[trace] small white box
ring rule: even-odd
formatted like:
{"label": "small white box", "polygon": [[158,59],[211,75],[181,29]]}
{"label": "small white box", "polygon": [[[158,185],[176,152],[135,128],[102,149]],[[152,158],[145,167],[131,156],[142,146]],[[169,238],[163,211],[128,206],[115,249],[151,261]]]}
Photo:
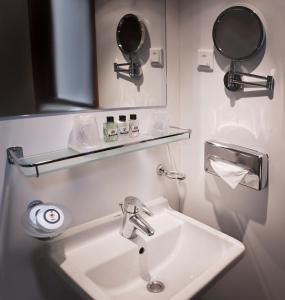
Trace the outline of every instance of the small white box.
{"label": "small white box", "polygon": [[163,49],[161,48],[152,48],[151,47],[150,52],[151,65],[155,67],[163,67]]}
{"label": "small white box", "polygon": [[198,52],[198,67],[207,68],[211,70],[213,70],[214,61],[214,57],[213,50],[209,50],[199,49]]}

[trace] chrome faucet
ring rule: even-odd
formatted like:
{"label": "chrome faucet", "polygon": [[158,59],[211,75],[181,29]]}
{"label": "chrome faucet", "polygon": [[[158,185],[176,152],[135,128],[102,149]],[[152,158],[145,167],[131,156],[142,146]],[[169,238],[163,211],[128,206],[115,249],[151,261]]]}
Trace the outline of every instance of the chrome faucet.
{"label": "chrome faucet", "polygon": [[150,216],[154,214],[137,198],[131,196],[125,198],[124,203],[120,203],[121,209],[124,215],[123,222],[121,230],[121,235],[129,239],[135,238],[136,234],[136,228],[149,236],[153,235],[155,231],[151,226],[140,214],[141,210]]}

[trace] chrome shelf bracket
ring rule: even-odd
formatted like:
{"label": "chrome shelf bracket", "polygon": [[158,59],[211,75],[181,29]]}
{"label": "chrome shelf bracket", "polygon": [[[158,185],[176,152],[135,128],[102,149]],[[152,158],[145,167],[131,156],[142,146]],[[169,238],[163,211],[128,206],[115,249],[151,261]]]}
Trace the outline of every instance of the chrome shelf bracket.
{"label": "chrome shelf bracket", "polygon": [[19,146],[15,146],[13,147],[9,147],[7,150],[7,157],[9,164],[15,164],[15,159],[18,159],[23,157],[24,156],[23,153],[23,148]]}

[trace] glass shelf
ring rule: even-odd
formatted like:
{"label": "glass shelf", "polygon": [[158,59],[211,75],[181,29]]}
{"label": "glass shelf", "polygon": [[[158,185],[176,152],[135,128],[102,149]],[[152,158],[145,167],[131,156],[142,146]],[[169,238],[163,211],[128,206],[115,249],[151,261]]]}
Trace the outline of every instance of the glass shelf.
{"label": "glass shelf", "polygon": [[39,177],[40,175],[62,169],[68,168],[90,162],[116,156],[123,154],[141,150],[165,144],[190,139],[191,130],[186,129],[182,129],[175,127],[171,127],[168,133],[158,136],[154,136],[145,134],[135,138],[128,138],[117,142],[107,143],[102,142],[101,146],[90,151],[86,152],[78,152],[71,149],[65,149],[29,156],[24,156],[22,147],[12,147],[7,149],[8,160],[10,164],[15,164],[20,170],[23,175],[28,176],[34,176]]}

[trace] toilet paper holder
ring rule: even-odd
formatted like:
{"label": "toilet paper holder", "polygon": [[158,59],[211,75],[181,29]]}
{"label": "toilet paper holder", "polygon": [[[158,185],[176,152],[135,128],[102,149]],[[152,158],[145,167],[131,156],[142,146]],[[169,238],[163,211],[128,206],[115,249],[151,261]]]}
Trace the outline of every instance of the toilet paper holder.
{"label": "toilet paper holder", "polygon": [[243,179],[240,184],[256,190],[261,190],[266,188],[268,180],[268,155],[258,151],[235,145],[216,141],[215,140],[205,141],[204,163],[204,167],[205,171],[211,174],[218,176],[211,166],[210,160],[221,160],[233,164],[238,165],[250,171]]}

